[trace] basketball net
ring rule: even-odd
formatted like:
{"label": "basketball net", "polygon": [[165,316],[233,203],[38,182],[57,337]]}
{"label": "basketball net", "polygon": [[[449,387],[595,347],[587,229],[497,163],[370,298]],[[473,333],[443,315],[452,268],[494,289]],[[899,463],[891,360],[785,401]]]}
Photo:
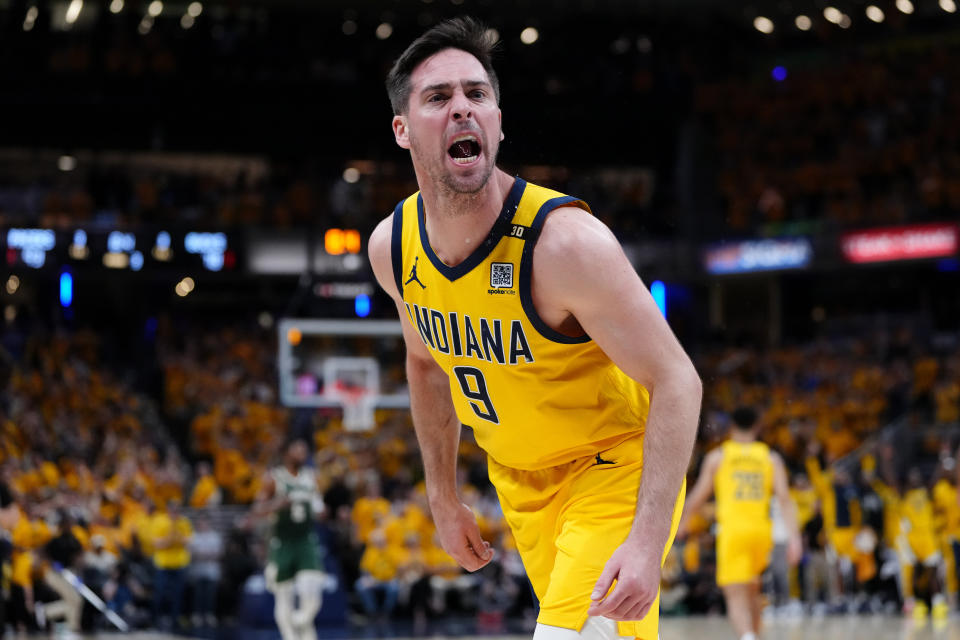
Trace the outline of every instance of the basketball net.
{"label": "basketball net", "polygon": [[341,382],[334,384],[333,395],[340,403],[343,410],[342,424],[345,431],[365,431],[374,429],[376,425],[375,418],[375,406],[376,394],[365,387],[346,385]]}

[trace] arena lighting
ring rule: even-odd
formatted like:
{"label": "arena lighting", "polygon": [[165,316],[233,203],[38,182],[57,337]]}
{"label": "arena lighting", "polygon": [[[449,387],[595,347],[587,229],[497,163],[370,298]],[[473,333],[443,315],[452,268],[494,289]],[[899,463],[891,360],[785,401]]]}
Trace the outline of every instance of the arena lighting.
{"label": "arena lighting", "polygon": [[774,67],[771,73],[772,76],[775,81],[780,82],[784,81],[787,77],[787,71],[785,67],[779,65]]}
{"label": "arena lighting", "polygon": [[153,18],[158,17],[162,13],[164,6],[162,0],[153,0],[148,6],[147,12],[149,16]]}
{"label": "arena lighting", "polygon": [[20,279],[15,275],[10,275],[6,283],[6,290],[7,294],[12,295],[16,293],[19,288],[20,284]]}
{"label": "arena lighting", "polygon": [[140,23],[138,25],[138,32],[142,35],[147,35],[151,31],[153,24],[153,19],[148,16],[144,16]]}
{"label": "arena lighting", "polygon": [[10,228],[7,233],[7,248],[12,249],[20,249],[20,260],[28,266],[37,269],[41,268],[45,263],[46,253],[54,248],[56,243],[56,237],[54,231],[49,229],[27,228]]}
{"label": "arena lighting", "polygon": [[123,10],[124,6],[124,0],[111,0],[109,7],[109,11],[114,14],[118,14]]}
{"label": "arena lighting", "polygon": [[190,4],[187,9],[187,15],[193,18],[197,18],[201,14],[203,10],[203,5],[199,2],[195,1]]}
{"label": "arena lighting", "polygon": [[74,231],[72,244],[69,247],[68,252],[70,257],[76,260],[85,260],[89,255],[89,250],[87,244],[87,234],[83,229]]}
{"label": "arena lighting", "polygon": [[83,6],[83,0],[71,0],[66,11],[65,18],[66,23],[71,25],[75,23],[79,16]]}
{"label": "arena lighting", "polygon": [[843,14],[840,19],[838,23],[837,23],[840,28],[846,29],[850,27],[852,23],[850,16],[846,14]]}
{"label": "arena lighting", "polygon": [[493,42],[498,42],[500,39],[500,35],[497,30],[493,28],[488,28],[485,33],[487,37]]}
{"label": "arena lighting", "polygon": [[520,39],[523,44],[530,45],[534,44],[539,38],[539,33],[537,29],[533,27],[527,27],[520,33]]}
{"label": "arena lighting", "polygon": [[754,19],[753,24],[754,28],[758,31],[765,34],[771,34],[774,30],[774,23],[768,18],[763,16],[759,16]]}
{"label": "arena lighting", "polygon": [[8,324],[12,324],[16,319],[17,315],[17,311],[15,306],[11,305],[7,305],[4,309],[4,318]]}
{"label": "arena lighting", "polygon": [[881,23],[885,20],[885,15],[883,11],[878,7],[874,5],[869,5],[865,10],[866,15],[868,19],[876,23]]}
{"label": "arena lighting", "polygon": [[379,40],[386,40],[391,36],[393,32],[393,26],[389,23],[386,22],[379,24],[375,32],[376,36]]}
{"label": "arena lighting", "polygon": [[194,25],[195,21],[193,17],[188,14],[184,14],[180,19],[180,23],[181,27],[185,30],[190,29]]}
{"label": "arena lighting", "polygon": [[360,171],[354,167],[349,167],[343,171],[343,180],[348,183],[352,184],[357,183],[360,177]]}
{"label": "arena lighting", "polygon": [[29,31],[33,29],[36,20],[38,16],[38,8],[35,6],[31,6],[27,11],[25,17],[23,25],[23,31]]}
{"label": "arena lighting", "polygon": [[667,294],[665,284],[661,281],[657,280],[652,282],[650,288],[650,292],[662,315],[666,318],[667,312]]}
{"label": "arena lighting", "polygon": [[361,294],[355,297],[355,313],[357,317],[364,318],[369,316],[371,309],[371,304],[370,297],[365,294]]}
{"label": "arena lighting", "polygon": [[804,31],[809,31],[812,27],[812,20],[808,16],[804,15],[798,15],[795,19],[795,25],[799,30]]}
{"label": "arena lighting", "polygon": [[129,263],[130,269],[134,271],[140,271],[144,264],[144,259],[143,254],[139,251],[134,251],[130,254]]}
{"label": "arena lighting", "polygon": [[72,305],[73,297],[73,278],[71,273],[65,270],[60,273],[59,284],[59,298],[61,306],[66,309]]}
{"label": "arena lighting", "polygon": [[179,297],[185,297],[193,291],[195,287],[195,281],[189,276],[184,278],[175,286],[175,291]]}
{"label": "arena lighting", "polygon": [[835,24],[839,24],[843,15],[843,13],[835,7],[829,6],[824,9],[823,14],[824,18],[829,22]]}
{"label": "arena lighting", "polygon": [[77,164],[77,159],[73,156],[67,155],[63,155],[58,158],[57,165],[59,170],[64,172],[68,172],[72,171],[76,168]]}
{"label": "arena lighting", "polygon": [[948,13],[954,13],[958,10],[954,0],[939,0],[939,5],[942,10]]}
{"label": "arena lighting", "polygon": [[897,9],[903,13],[908,15],[914,13],[914,6],[911,0],[896,0],[896,5]]}
{"label": "arena lighting", "polygon": [[345,20],[342,25],[342,32],[346,35],[354,35],[357,31],[357,23],[352,20]]}

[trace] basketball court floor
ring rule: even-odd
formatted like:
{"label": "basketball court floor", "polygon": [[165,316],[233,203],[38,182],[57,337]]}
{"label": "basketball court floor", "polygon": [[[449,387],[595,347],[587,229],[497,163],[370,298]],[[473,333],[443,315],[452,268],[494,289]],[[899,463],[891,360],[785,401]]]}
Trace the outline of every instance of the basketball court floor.
{"label": "basketball court floor", "polygon": [[[910,618],[875,616],[829,617],[766,621],[761,640],[960,640],[960,618],[953,618],[945,623],[936,625],[932,623],[916,624]],[[662,640],[735,640],[734,635],[724,617],[673,617],[662,620],[660,636]],[[151,632],[122,634],[108,633],[72,637],[77,640],[86,639],[176,640],[185,637]],[[359,628],[349,632],[325,633],[322,628],[319,634],[320,640],[355,638],[370,640],[415,640],[387,634],[366,632]],[[263,630],[253,631],[239,631],[235,629],[222,636],[224,640],[279,640],[277,632]],[[457,636],[458,640],[529,640],[530,635],[490,635],[484,636]],[[454,640],[451,636],[431,635],[429,640]],[[49,638],[57,636],[45,635],[31,638]]]}

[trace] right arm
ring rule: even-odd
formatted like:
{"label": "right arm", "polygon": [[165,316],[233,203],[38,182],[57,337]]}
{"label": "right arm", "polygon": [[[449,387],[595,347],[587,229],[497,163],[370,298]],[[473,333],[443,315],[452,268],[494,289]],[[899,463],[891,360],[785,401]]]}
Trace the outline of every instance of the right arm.
{"label": "right arm", "polygon": [[450,395],[449,378],[430,354],[410,322],[405,321],[406,309],[394,280],[391,253],[392,215],[379,224],[369,239],[368,252],[373,272],[381,286],[396,304],[400,318],[406,350],[406,371],[410,396],[411,413],[423,461],[427,494],[431,511],[437,526],[443,548],[467,570],[474,571],[485,565],[494,557],[490,546],[480,535],[475,518],[470,508],[463,504],[457,493],[456,476],[457,457],[461,426]]}
{"label": "right arm", "polygon": [[771,451],[771,459],[773,466],[773,492],[779,504],[781,513],[789,536],[787,551],[787,557],[790,564],[794,566],[800,561],[802,554],[802,545],[799,528],[797,523],[796,506],[789,493],[789,482],[785,466],[779,454]]}

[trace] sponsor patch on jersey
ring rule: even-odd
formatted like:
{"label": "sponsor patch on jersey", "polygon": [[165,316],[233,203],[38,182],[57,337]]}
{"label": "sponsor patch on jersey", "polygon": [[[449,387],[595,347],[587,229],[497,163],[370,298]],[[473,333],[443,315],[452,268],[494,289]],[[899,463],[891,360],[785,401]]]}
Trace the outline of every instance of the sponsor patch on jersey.
{"label": "sponsor patch on jersey", "polygon": [[507,290],[513,289],[514,283],[514,265],[510,263],[492,262],[490,273],[490,289],[487,293],[494,294],[509,293],[513,294],[515,292]]}

